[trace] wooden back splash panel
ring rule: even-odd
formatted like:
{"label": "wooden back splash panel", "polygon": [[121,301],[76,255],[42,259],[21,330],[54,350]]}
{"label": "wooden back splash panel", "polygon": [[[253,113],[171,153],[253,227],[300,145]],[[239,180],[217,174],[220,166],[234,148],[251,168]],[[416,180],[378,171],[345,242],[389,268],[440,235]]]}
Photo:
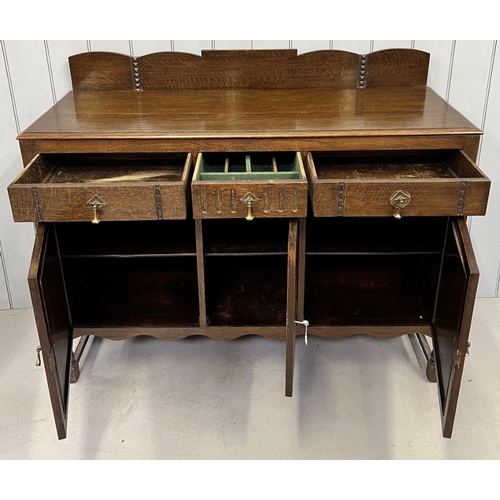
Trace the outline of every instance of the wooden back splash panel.
{"label": "wooden back splash panel", "polygon": [[202,51],[202,56],[177,52],[160,52],[138,57],[106,52],[92,52],[75,55],[69,58],[73,90],[78,91],[147,90],[204,90],[283,89],[306,88],[316,89],[426,86],[429,62],[429,53],[412,49],[387,49],[363,55],[337,50],[322,50],[298,55],[295,49],[285,50],[238,50]]}

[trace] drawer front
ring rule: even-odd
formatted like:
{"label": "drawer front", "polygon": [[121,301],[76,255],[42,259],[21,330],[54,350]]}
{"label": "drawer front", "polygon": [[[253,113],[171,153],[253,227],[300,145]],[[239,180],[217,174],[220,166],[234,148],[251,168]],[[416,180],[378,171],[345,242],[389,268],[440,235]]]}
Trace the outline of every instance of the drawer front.
{"label": "drawer front", "polygon": [[[165,170],[161,165],[161,160],[148,158],[138,159],[133,166],[119,167],[108,159],[95,167],[94,163],[86,166],[84,156],[71,160],[38,155],[8,188],[13,215],[16,222],[52,222],[91,221],[95,223],[103,221],[151,220],[160,219],[185,219],[187,212],[186,190],[188,177],[192,164],[191,155],[184,155],[184,160],[174,166],[166,164],[173,159],[165,157]],[[60,172],[62,181],[56,179]],[[130,156],[123,161],[130,163]],[[164,181],[167,176],[172,181]]]}
{"label": "drawer front", "polygon": [[222,218],[246,218],[250,220],[254,217],[296,217],[301,218],[307,215],[307,185],[306,181],[288,182],[236,183],[201,183],[192,185],[193,216],[197,219]]}
{"label": "drawer front", "polygon": [[340,207],[340,215],[349,216],[422,216],[432,215],[437,216],[456,215],[459,211],[461,185],[459,181],[436,184],[432,182],[416,183],[372,183],[368,182],[358,183],[345,182],[343,206]]}
{"label": "drawer front", "polygon": [[168,219],[186,219],[186,202],[183,186],[132,186],[50,187],[41,185],[28,188],[16,186],[9,189],[11,204],[15,221],[61,222],[70,221],[78,222],[94,220],[94,212],[91,200],[98,200],[99,204],[96,215],[96,221],[114,221]]}
{"label": "drawer front", "polygon": [[245,218],[250,221],[255,217],[276,218],[274,217],[299,218],[305,217],[307,212],[307,181],[301,155],[295,152],[276,153],[265,152],[261,153],[202,153],[198,156],[192,184],[193,217],[198,219],[211,218]]}
{"label": "drawer front", "polygon": [[[311,152],[307,156],[306,166],[308,170],[314,216],[394,216],[398,218],[405,216],[451,216],[484,215],[486,211],[490,182],[464,153],[455,151],[448,153],[436,153],[441,161],[428,160],[424,156],[420,162],[397,163],[389,157],[386,164],[376,162],[356,163],[351,157],[343,163],[335,158],[331,165],[323,157],[316,162]],[[323,162],[323,171],[316,167]]]}

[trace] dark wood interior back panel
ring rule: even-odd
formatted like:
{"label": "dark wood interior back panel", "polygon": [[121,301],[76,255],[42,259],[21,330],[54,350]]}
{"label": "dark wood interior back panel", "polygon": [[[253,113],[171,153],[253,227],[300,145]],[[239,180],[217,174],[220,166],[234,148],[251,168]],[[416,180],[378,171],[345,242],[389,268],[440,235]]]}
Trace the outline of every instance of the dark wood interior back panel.
{"label": "dark wood interior back panel", "polygon": [[[355,325],[425,325],[431,322],[434,297],[427,284],[436,280],[432,278],[439,270],[440,255],[436,253],[423,255],[308,255],[306,259],[305,298],[305,316],[314,326]],[[424,273],[433,270],[430,276]]]}
{"label": "dark wood interior back panel", "polygon": [[146,326],[199,327],[198,288],[195,256],[190,256],[177,258],[152,256],[146,257],[103,259],[89,258],[73,259],[64,258],[63,262],[67,280],[68,293],[73,321],[75,325],[87,327],[122,327]]}
{"label": "dark wood interior back panel", "polygon": [[75,55],[69,58],[74,91],[111,90],[155,90],[274,89],[311,88],[318,89],[347,88],[360,88],[382,86],[426,86],[429,57],[427,53],[411,49],[392,49],[379,51],[365,56],[338,50],[321,50],[298,55],[295,49],[279,50],[237,50],[203,51],[201,56],[178,52],[160,52],[134,58],[127,55],[103,52],[92,52]]}

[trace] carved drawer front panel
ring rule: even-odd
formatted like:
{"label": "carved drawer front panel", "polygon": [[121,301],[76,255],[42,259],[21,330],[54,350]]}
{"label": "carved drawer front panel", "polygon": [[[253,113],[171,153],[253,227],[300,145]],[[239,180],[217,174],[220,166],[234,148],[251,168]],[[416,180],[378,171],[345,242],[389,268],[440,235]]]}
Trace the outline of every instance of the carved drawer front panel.
{"label": "carved drawer front panel", "polygon": [[320,153],[307,153],[306,166],[308,172],[314,216],[393,216],[399,218],[406,216],[452,216],[485,215],[490,186],[490,181],[464,152],[457,150],[444,150],[442,151],[381,151],[348,153],[342,152]]}
{"label": "carved drawer front panel", "polygon": [[305,217],[307,212],[307,182],[301,156],[297,153],[203,153],[198,155],[192,184],[193,218],[244,218],[251,220],[256,217]]}
{"label": "carved drawer front panel", "polygon": [[181,219],[186,218],[189,174],[192,168],[192,158],[190,154],[129,154],[125,155],[109,154],[43,154],[36,156],[26,168],[8,188],[11,205],[15,221],[61,222],[68,221],[86,221],[97,223],[101,221]]}

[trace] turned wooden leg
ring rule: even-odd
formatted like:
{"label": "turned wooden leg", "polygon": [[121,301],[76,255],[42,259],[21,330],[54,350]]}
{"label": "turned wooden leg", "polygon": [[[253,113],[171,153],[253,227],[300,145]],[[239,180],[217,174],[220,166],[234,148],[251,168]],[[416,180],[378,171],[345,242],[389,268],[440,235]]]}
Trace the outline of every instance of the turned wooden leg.
{"label": "turned wooden leg", "polygon": [[70,379],[70,383],[75,383],[78,381],[80,374],[80,370],[79,363],[76,359],[74,354],[72,351],[71,358],[71,364]]}
{"label": "turned wooden leg", "polygon": [[[435,360],[434,351],[432,351],[425,336],[419,333],[414,333],[409,335],[409,337],[418,360],[420,364],[425,366],[425,370],[427,378],[430,382],[437,382],[436,375]],[[424,359],[423,363],[421,362],[422,354]]]}
{"label": "turned wooden leg", "polygon": [[74,353],[72,351],[72,358],[70,376],[70,382],[75,384],[78,380],[80,375],[80,361],[83,355],[83,353],[91,336],[87,335],[82,337],[81,338]]}
{"label": "turned wooden leg", "polygon": [[427,361],[426,374],[429,381],[434,383],[437,382],[436,373],[435,359],[434,350],[432,350],[431,354],[428,360]]}

